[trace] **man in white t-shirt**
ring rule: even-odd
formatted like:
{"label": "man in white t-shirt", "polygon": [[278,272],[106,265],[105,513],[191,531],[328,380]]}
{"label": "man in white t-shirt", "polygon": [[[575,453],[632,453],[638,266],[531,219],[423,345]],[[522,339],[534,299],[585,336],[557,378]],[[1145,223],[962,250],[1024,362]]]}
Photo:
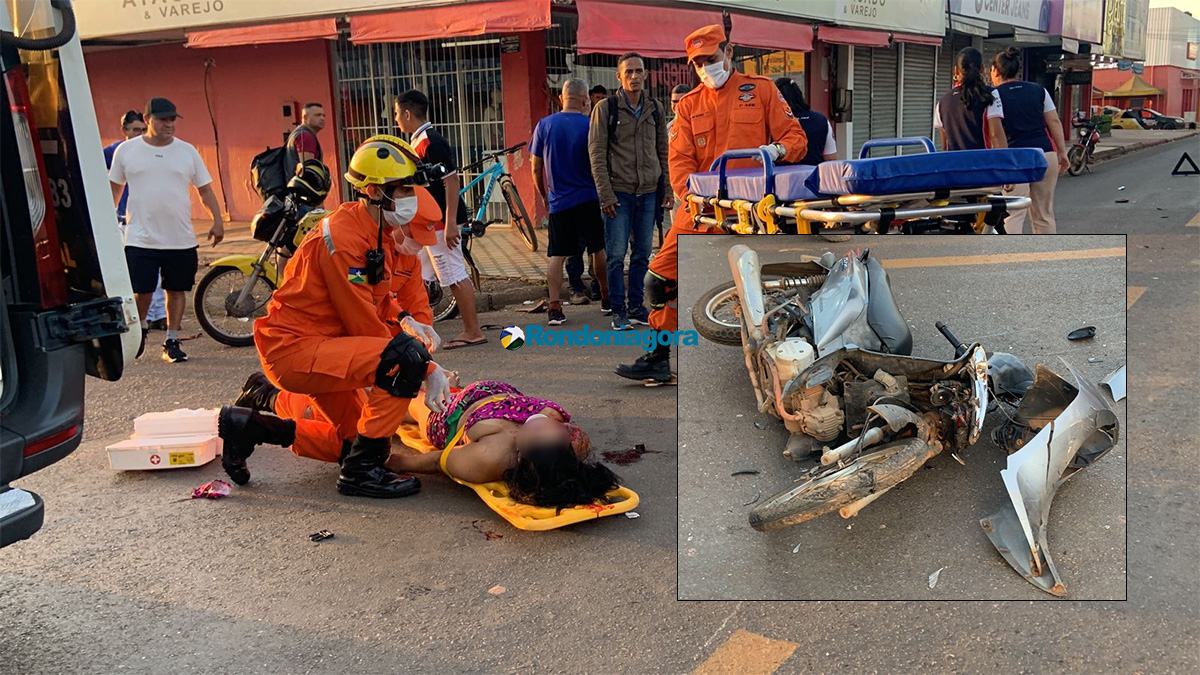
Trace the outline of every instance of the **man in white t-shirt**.
{"label": "man in white t-shirt", "polygon": [[187,361],[187,356],[181,349],[178,336],[185,305],[185,294],[192,289],[198,266],[198,241],[191,222],[190,185],[196,187],[214,222],[206,238],[216,246],[224,237],[220,206],[211,185],[212,179],[195,147],[174,137],[177,115],[174,104],[164,98],[152,98],[146,106],[145,117],[148,128],[146,135],[128,140],[120,145],[114,155],[109,175],[115,203],[119,200],[125,185],[130,187],[127,208],[126,255],[144,337],[147,326],[146,316],[159,275],[167,298],[167,337],[163,345],[163,360],[173,363]]}

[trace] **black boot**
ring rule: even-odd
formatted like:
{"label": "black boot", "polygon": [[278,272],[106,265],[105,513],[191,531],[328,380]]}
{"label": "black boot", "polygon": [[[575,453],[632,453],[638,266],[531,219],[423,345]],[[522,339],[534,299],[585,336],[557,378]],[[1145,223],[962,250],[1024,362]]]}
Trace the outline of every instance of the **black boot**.
{"label": "black boot", "polygon": [[420,480],[413,476],[397,474],[384,467],[390,452],[390,438],[371,438],[359,435],[344,455],[341,463],[342,469],[337,482],[337,489],[341,494],[363,496],[377,498],[396,498],[414,494],[420,489]]}
{"label": "black boot", "polygon": [[221,408],[218,421],[218,432],[223,441],[222,466],[231,479],[239,485],[244,485],[251,479],[246,463],[247,458],[252,454],[257,444],[272,444],[288,448],[295,442],[295,421],[263,413],[248,408],[226,405]]}
{"label": "black boot", "polygon": [[671,382],[669,345],[658,345],[654,350],[640,357],[631,365],[620,364],[615,371],[619,376],[630,379],[642,381],[647,380],[653,380],[657,382]]}
{"label": "black boot", "polygon": [[257,372],[250,375],[246,381],[240,394],[233,402],[233,406],[250,408],[262,412],[275,413],[274,404],[279,391],[262,372]]}

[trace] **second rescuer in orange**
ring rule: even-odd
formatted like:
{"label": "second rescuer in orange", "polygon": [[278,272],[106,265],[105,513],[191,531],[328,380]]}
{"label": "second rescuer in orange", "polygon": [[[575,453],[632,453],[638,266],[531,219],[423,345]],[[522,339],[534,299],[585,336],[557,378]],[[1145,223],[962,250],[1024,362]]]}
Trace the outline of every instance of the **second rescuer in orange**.
{"label": "second rescuer in orange", "polygon": [[[685,43],[689,64],[693,66],[702,84],[681,98],[675,109],[676,116],[669,135],[669,172],[673,193],[681,197],[687,193],[687,180],[692,173],[706,171],[721,154],[732,149],[761,148],[776,162],[795,163],[805,156],[808,145],[803,130],[772,81],[767,78],[742,74],[733,68],[732,47],[721,25],[709,25],[689,34]],[[695,225],[685,206],[676,209],[671,227],[660,250],[650,264],[645,286],[647,299],[653,308],[650,317],[651,327],[656,330],[675,331],[677,322],[677,236],[682,233],[711,231]],[[631,379],[670,381],[669,346],[661,345],[630,365],[619,365],[617,374]],[[753,166],[753,160],[729,161],[729,168]]]}
{"label": "second rescuer in orange", "polygon": [[[345,177],[359,193],[359,201],[340,205],[300,245],[268,307],[268,315],[255,323],[255,341],[266,376],[282,390],[273,405],[278,412],[296,416],[291,420],[249,408],[224,406],[219,417],[220,436],[224,439],[223,466],[237,484],[250,480],[246,461],[258,443],[291,446],[298,456],[340,460],[339,493],[374,497],[402,497],[420,489],[416,477],[397,475],[383,466],[390,453],[390,439],[424,385],[426,403],[434,410],[442,409],[450,392],[448,374],[432,361],[429,348],[437,349],[437,333],[398,306],[392,292],[399,260],[432,234],[428,226],[440,218],[435,202],[419,185],[427,182],[427,171],[404,141],[390,137],[372,137],[356,150]],[[316,413],[311,420],[302,411],[311,409]]]}

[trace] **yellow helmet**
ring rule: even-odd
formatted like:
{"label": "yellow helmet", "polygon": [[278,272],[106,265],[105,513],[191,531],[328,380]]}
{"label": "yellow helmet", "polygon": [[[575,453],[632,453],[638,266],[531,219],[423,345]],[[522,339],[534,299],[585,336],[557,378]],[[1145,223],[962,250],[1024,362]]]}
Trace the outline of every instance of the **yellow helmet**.
{"label": "yellow helmet", "polygon": [[350,161],[348,170],[344,175],[345,179],[356,188],[362,190],[371,184],[382,185],[392,183],[415,185],[426,184],[428,180],[424,167],[417,155],[406,142],[396,137],[387,135],[377,135],[369,138],[356,149]]}

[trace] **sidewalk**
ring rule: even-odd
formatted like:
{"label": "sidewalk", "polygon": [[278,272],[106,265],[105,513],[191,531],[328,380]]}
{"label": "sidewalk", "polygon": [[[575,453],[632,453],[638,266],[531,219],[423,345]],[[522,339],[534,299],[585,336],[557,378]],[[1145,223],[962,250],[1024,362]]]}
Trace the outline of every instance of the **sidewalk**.
{"label": "sidewalk", "polygon": [[[1113,129],[1110,136],[1101,138],[1093,155],[1094,161],[1099,162],[1114,158],[1141,149],[1197,135],[1200,131],[1194,130],[1147,130]],[[1074,137],[1069,137],[1067,143],[1074,143]]]}

